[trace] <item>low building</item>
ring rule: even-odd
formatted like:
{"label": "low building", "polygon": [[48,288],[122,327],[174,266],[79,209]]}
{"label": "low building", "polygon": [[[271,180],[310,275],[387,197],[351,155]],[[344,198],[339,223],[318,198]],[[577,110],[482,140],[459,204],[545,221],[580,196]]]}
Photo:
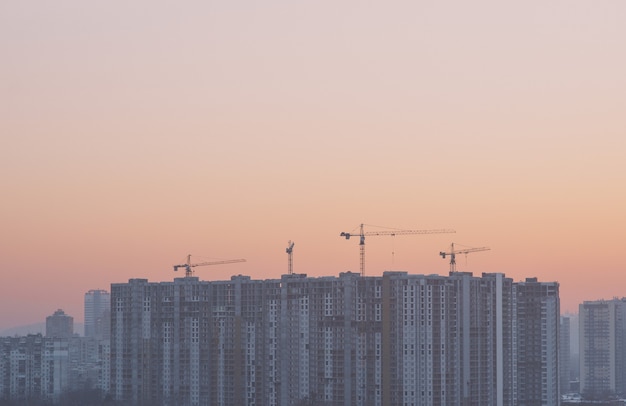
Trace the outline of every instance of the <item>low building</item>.
{"label": "low building", "polygon": [[61,394],[70,388],[70,367],[68,341],[64,339],[45,338],[41,334],[18,337],[0,337],[0,399],[9,399],[15,401],[25,402],[38,400],[53,401],[58,400]]}

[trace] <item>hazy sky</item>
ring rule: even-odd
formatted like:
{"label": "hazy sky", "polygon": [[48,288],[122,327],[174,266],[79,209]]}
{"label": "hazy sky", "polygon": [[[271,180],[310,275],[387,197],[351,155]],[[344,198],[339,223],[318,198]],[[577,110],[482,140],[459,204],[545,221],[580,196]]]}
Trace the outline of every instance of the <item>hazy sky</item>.
{"label": "hazy sky", "polygon": [[459,271],[502,272],[516,280],[532,277],[561,283],[562,311],[575,311],[581,301],[626,295],[626,2],[622,0],[500,1],[445,2],[435,1],[152,1],[68,0],[50,1],[0,0],[0,273],[0,329],[40,321],[60,307],[82,323],[84,292],[137,277],[163,282],[177,276],[170,268],[190,254],[197,260],[247,258],[247,263],[195,268],[201,279],[225,279],[240,273],[256,278],[277,278],[287,271],[287,241],[294,240],[294,271],[320,277],[359,268],[358,241],[338,237],[362,223],[409,229],[453,228],[458,233],[368,238],[366,245],[366,273],[377,276],[392,268],[422,274],[448,274],[448,263],[437,254],[452,242],[469,246],[490,246],[491,250],[457,258]]}

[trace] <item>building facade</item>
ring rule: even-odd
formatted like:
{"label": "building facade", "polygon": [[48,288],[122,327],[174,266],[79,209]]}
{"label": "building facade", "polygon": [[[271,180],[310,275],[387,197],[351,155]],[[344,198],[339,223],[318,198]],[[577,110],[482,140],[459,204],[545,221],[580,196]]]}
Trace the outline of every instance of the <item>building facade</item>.
{"label": "building facade", "polygon": [[523,282],[516,283],[514,289],[516,296],[515,304],[516,338],[516,381],[517,401],[519,405],[530,406],[560,406],[560,381],[559,342],[560,320],[559,287],[557,282],[538,282],[536,278],[528,278]]}
{"label": "building facade", "polygon": [[626,395],[626,298],[609,300],[587,301],[579,305],[580,385],[580,391],[586,397],[592,399],[596,398],[600,399],[615,395]]}
{"label": "building facade", "polygon": [[48,338],[39,334],[19,337],[0,337],[0,400],[5,400],[17,401],[23,404],[38,401],[57,401],[63,392],[69,389],[70,381],[70,361],[67,339]]}
{"label": "building facade", "polygon": [[[476,277],[468,273],[453,273],[449,276],[408,274],[404,272],[387,272],[381,277],[365,277],[350,272],[334,277],[309,278],[304,275],[286,275],[276,280],[253,280],[245,276],[237,276],[228,281],[204,282],[195,277],[178,278],[171,282],[152,283],[142,278],[111,286],[110,394],[114,399],[138,405],[434,405],[485,406],[526,405],[520,392],[534,384],[533,389],[558,396],[558,349],[552,338],[558,338],[558,285],[529,282],[523,288],[502,274],[486,274]],[[546,356],[532,367],[549,371],[545,383],[531,382],[519,387],[517,375],[530,376],[531,366],[520,362],[520,356],[533,349]],[[527,327],[534,323],[536,315],[540,326],[520,334],[520,325]],[[534,300],[541,302],[538,313],[534,313]],[[537,296],[530,287],[539,284],[541,288]],[[540,405],[552,405],[551,401],[542,398]],[[527,305],[518,306],[518,300],[527,300]]]}
{"label": "building facade", "polygon": [[567,316],[561,316],[560,321],[560,328],[559,335],[560,344],[559,348],[560,364],[560,391],[563,395],[571,392],[570,384],[571,378],[571,342],[570,338],[571,330],[571,319]]}
{"label": "building facade", "polygon": [[63,310],[59,309],[60,310],[55,311],[53,315],[46,317],[46,337],[55,338],[69,338],[73,336],[73,317],[66,314]]}
{"label": "building facade", "polygon": [[110,334],[110,294],[105,290],[90,290],[84,294],[84,336],[99,339],[108,339]]}

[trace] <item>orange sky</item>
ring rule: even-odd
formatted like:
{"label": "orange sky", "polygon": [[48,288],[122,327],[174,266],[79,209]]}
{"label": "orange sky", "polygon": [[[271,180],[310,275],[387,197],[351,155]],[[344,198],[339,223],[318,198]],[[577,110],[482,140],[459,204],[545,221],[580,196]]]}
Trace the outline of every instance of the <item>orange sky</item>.
{"label": "orange sky", "polygon": [[503,273],[517,280],[532,276],[561,283],[562,310],[574,312],[581,301],[626,295],[626,124],[626,1],[527,1],[516,4],[488,1],[444,3],[431,1],[358,2],[269,0],[265,2],[193,1],[185,4],[157,1],[6,1],[0,3],[0,274],[0,329],[42,321],[60,307],[81,323],[84,292],[139,276],[158,282],[175,277],[170,267],[190,253],[200,260],[246,258],[247,263],[197,268],[202,279],[223,279],[242,272],[255,278],[276,278],[287,271],[286,241],[294,239],[294,271],[317,276],[358,270],[358,241],[338,237],[362,223],[410,229],[453,228],[456,234],[373,237],[367,240],[367,274],[376,276],[389,269],[446,274],[449,265],[437,255],[453,242],[470,246],[489,246],[492,250],[458,258],[459,270]]}

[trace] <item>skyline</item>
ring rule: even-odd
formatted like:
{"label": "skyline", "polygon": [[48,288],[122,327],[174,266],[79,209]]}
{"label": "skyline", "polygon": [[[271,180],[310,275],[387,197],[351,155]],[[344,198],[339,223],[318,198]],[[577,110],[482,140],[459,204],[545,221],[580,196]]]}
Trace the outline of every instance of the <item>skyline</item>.
{"label": "skyline", "polygon": [[241,273],[256,279],[278,278],[287,271],[286,242],[294,241],[294,272],[317,276],[359,271],[358,240],[340,238],[340,232],[352,232],[361,223],[406,229],[455,229],[457,234],[374,237],[366,240],[366,276],[393,269],[419,274],[448,274],[448,262],[437,255],[452,243],[492,250],[457,258],[459,271],[501,272],[517,281],[530,277],[560,282],[561,312],[575,312],[582,301],[625,296],[626,259],[620,249],[626,239],[626,141],[623,115],[626,110],[626,3],[614,0],[596,3],[580,0],[506,5],[491,1],[454,4],[396,1],[384,4],[291,2],[274,0],[261,4],[247,3],[194,2],[186,6],[143,1],[131,4],[69,0],[53,3],[10,0],[0,4],[0,141],[0,184],[3,202],[0,217],[0,329],[43,321],[58,308],[82,321],[83,293],[139,277],[161,282],[182,276],[170,267],[191,257],[211,259],[246,258],[247,263],[195,269],[200,279],[219,280]]}

